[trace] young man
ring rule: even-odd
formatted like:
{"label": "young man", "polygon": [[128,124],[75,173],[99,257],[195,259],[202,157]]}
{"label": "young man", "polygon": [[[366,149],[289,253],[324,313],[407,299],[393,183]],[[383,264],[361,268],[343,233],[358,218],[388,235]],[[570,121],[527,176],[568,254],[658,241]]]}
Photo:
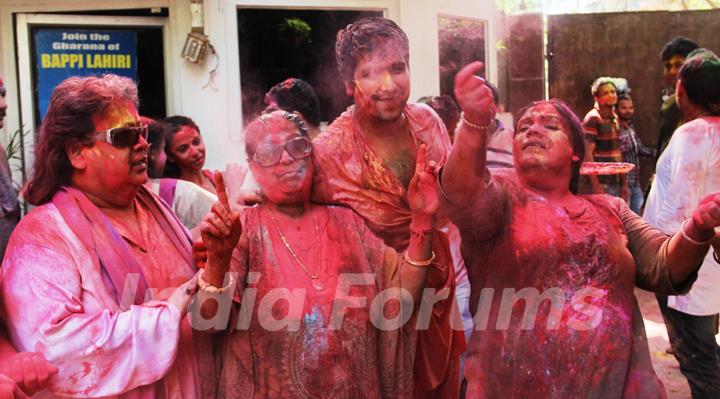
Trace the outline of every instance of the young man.
{"label": "young man", "polygon": [[[453,269],[465,271],[459,256],[459,236],[455,227],[444,221],[433,226],[416,226],[411,224],[411,213],[405,198],[408,185],[413,174],[417,151],[423,143],[426,147],[428,160],[443,165],[452,146],[441,119],[428,106],[407,103],[410,91],[409,60],[409,46],[407,36],[394,22],[384,18],[368,18],[357,21],[337,33],[336,56],[347,95],[354,97],[354,104],[331,124],[314,142],[314,158],[316,169],[313,189],[316,202],[345,205],[364,218],[370,229],[390,246],[399,251],[406,251],[411,234],[423,234],[432,229],[439,231],[433,250],[442,268],[429,271],[428,286],[434,288],[448,287],[448,297],[434,304],[431,328],[420,328],[415,368],[414,385],[416,397],[457,397],[459,381],[459,357],[464,348],[463,325],[453,331],[450,327],[455,283]],[[412,383],[408,392],[387,392],[388,397],[405,397],[412,394]],[[468,297],[470,291],[466,289],[459,294]]]}
{"label": "young man", "polygon": [[[693,208],[709,193],[720,191],[720,85],[720,60],[712,52],[702,49],[690,54],[679,72],[675,94],[676,101],[685,122],[674,132],[668,145],[658,160],[655,177],[648,198],[643,217],[650,224],[667,233],[686,228],[684,220],[690,216]],[[688,380],[693,398],[720,398],[720,350],[715,339],[718,329],[718,314],[720,310],[720,268],[716,261],[719,249],[717,233],[714,244],[715,260],[712,251],[706,256],[698,272],[697,280],[688,293],[680,296],[656,295],[667,328],[671,346],[683,374]],[[696,245],[708,244],[697,241]]]}
{"label": "young man", "polygon": [[653,157],[655,152],[654,150],[643,145],[636,133],[632,121],[634,113],[634,106],[632,98],[629,94],[621,94],[618,98],[616,109],[619,120],[621,149],[624,162],[635,164],[635,168],[626,175],[626,181],[629,193],[629,198],[628,203],[630,207],[635,213],[639,214],[644,200],[643,191],[640,185],[640,176],[639,172],[640,166],[639,157]]}
{"label": "young man", "polygon": [[[594,81],[591,87],[591,92],[595,101],[593,109],[588,112],[582,121],[582,125],[586,141],[585,162],[622,162],[622,154],[620,149],[619,130],[618,118],[614,111],[617,100],[617,90],[615,84],[611,78],[601,77]],[[610,175],[606,176],[589,176],[592,192],[596,194],[604,193],[623,198],[628,198],[627,188],[624,175]]]}
{"label": "young man", "polygon": [[690,39],[681,36],[677,36],[665,44],[661,52],[661,60],[663,67],[663,75],[665,87],[662,92],[662,104],[660,114],[660,126],[656,152],[656,162],[665,148],[668,144],[675,130],[682,122],[682,116],[675,99],[675,89],[678,77],[679,71],[688,54],[699,47],[697,43]]}

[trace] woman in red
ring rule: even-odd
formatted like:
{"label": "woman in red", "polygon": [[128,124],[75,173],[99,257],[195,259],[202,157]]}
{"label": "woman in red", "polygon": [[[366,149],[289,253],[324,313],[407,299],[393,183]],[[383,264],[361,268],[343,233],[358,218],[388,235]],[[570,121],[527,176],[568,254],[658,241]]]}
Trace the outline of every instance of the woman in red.
{"label": "woman in red", "polygon": [[463,256],[466,261],[471,288],[470,308],[474,315],[475,329],[469,343],[465,371],[468,398],[574,398],[665,398],[665,392],[652,367],[642,319],[633,291],[635,286],[655,292],[672,293],[686,292],[691,286],[720,221],[720,193],[705,197],[679,232],[669,237],[644,222],[621,199],[607,195],[577,195],[577,183],[584,152],[583,132],[578,119],[564,103],[558,100],[535,102],[519,116],[513,141],[514,169],[487,170],[485,145],[493,127],[494,113],[490,91],[474,73],[482,66],[475,62],[457,73],[455,94],[465,113],[457,133],[456,142],[440,179],[449,215],[461,231]]}
{"label": "woman in red", "polygon": [[[418,304],[429,266],[434,267],[435,256],[432,251],[433,226],[438,205],[433,162],[426,163],[425,146],[420,149],[413,179],[410,183],[407,198],[412,215],[410,244],[406,252],[400,254],[386,245],[367,228],[362,218],[347,208],[312,204],[310,198],[314,167],[310,157],[313,148],[302,122],[294,114],[276,110],[254,121],[246,128],[246,149],[251,170],[266,199],[260,206],[245,209],[241,216],[230,212],[222,183],[218,185],[219,201],[201,223],[202,237],[208,252],[208,264],[203,274],[201,286],[204,293],[233,292],[235,300],[224,352],[220,391],[222,397],[245,398],[399,398],[410,396],[414,333],[413,304]],[[384,296],[402,293],[401,300],[386,302],[383,318],[377,313]],[[203,314],[206,319],[216,315],[216,302],[206,300]],[[224,278],[229,269],[236,278]]]}
{"label": "woman in red", "polygon": [[206,160],[206,148],[198,127],[191,118],[180,116],[173,116],[164,119],[162,122],[167,124],[169,128],[165,140],[165,151],[167,155],[167,160],[164,173],[166,177],[175,178],[192,182],[216,195],[212,172],[203,168]]}

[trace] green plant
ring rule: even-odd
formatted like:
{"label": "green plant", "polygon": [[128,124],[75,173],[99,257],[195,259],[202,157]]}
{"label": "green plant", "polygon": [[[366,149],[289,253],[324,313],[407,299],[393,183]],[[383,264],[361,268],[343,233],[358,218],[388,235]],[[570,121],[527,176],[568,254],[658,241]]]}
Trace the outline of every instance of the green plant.
{"label": "green plant", "polygon": [[285,18],[282,24],[278,26],[279,31],[292,37],[294,42],[299,45],[304,45],[312,42],[312,27],[305,21],[299,18]]}
{"label": "green plant", "polygon": [[24,138],[30,133],[30,130],[24,131],[21,127],[12,133],[4,146],[5,154],[9,164],[14,163],[11,161],[17,161],[14,171],[19,172],[22,180],[21,182],[13,181],[17,189],[23,185],[25,178],[23,147]]}

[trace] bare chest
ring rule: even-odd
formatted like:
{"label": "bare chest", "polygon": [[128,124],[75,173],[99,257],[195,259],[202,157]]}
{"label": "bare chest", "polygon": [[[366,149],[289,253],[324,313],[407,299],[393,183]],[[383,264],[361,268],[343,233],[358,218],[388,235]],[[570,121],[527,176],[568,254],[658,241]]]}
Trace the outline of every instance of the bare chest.
{"label": "bare chest", "polygon": [[400,143],[391,143],[373,148],[374,152],[382,161],[387,170],[395,175],[406,189],[414,173],[416,151],[412,140],[408,140]]}

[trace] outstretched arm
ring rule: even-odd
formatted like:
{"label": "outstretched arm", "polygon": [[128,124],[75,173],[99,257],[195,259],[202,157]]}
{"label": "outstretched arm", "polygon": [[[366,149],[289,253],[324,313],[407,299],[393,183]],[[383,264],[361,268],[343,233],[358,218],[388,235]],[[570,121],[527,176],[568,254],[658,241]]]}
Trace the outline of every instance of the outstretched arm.
{"label": "outstretched arm", "polygon": [[476,197],[482,195],[490,174],[486,167],[486,152],[487,138],[495,118],[495,109],[493,96],[491,91],[485,84],[485,80],[474,74],[483,69],[483,62],[473,62],[460,70],[455,79],[455,94],[458,102],[463,112],[462,121],[457,128],[454,145],[443,171],[442,184],[449,201],[459,205],[466,205],[474,203]]}
{"label": "outstretched arm", "polygon": [[681,230],[672,237],[668,247],[668,262],[671,280],[675,284],[679,284],[685,281],[696,269],[706,255],[711,243],[716,236],[714,228],[720,226],[720,191],[704,197],[690,219],[686,220],[681,226]]}

